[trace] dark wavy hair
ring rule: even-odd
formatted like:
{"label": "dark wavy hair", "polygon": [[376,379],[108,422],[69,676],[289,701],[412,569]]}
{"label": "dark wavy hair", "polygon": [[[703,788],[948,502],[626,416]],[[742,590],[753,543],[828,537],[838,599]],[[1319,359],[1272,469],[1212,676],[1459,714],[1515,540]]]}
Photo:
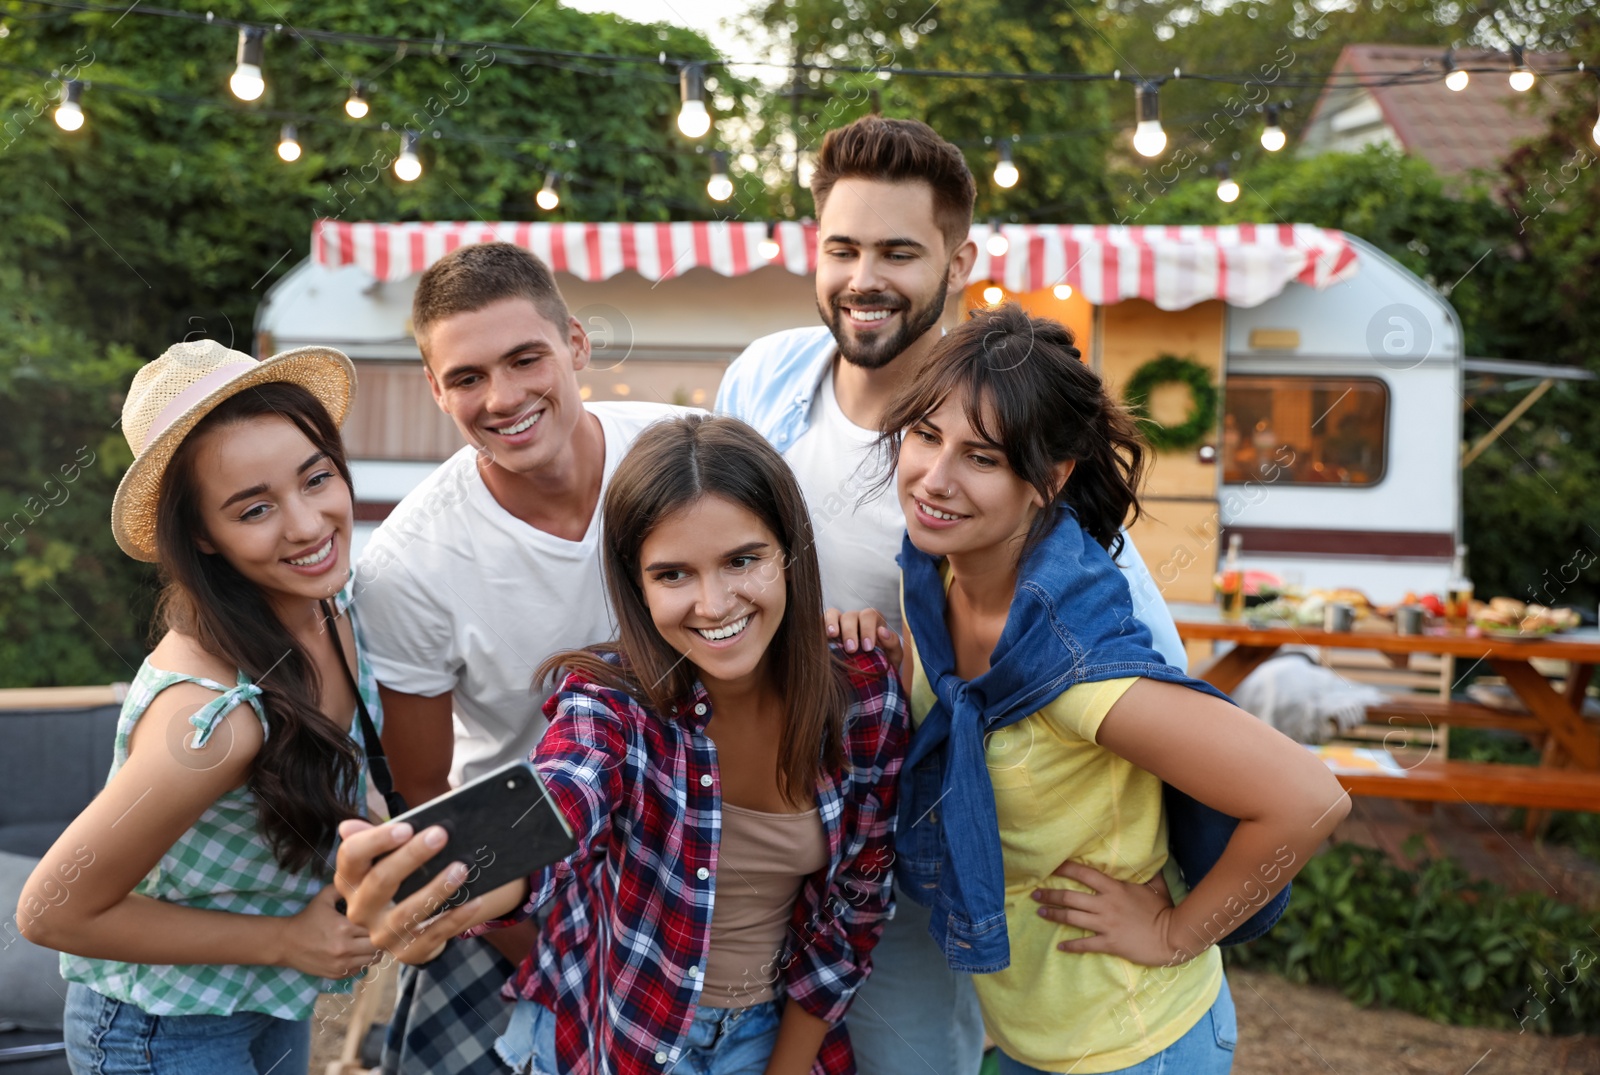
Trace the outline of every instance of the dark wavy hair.
{"label": "dark wavy hair", "polygon": [[[966,417],[979,436],[997,446],[1013,472],[1039,492],[1046,505],[1031,526],[1019,560],[1053,527],[1063,508],[1069,509],[1097,543],[1116,556],[1123,546],[1122,528],[1141,515],[1138,493],[1145,472],[1147,449],[1130,414],[1106,392],[1102,379],[1083,362],[1071,329],[1051,319],[1029,316],[1019,305],[1009,303],[998,308],[978,311],[934,346],[921,370],[892,399],[883,418],[880,447],[897,467],[902,435],[942,405],[953,392],[964,392]],[[1070,459],[1076,464],[1061,488],[1054,488],[1054,466]]]}
{"label": "dark wavy hair", "polygon": [[350,475],[339,430],[322,404],[307,389],[288,383],[266,383],[226,399],[199,422],[178,448],[164,476],[157,508],[157,547],[163,585],[156,623],[196,639],[207,652],[235,667],[260,687],[269,733],[254,761],[248,784],[258,803],[258,823],[278,862],[289,872],[325,871],[339,821],[360,815],[355,795],[359,784],[359,759],[352,739],[324,715],[319,704],[321,684],[315,665],[257,588],[219,554],[202,552],[195,539],[206,535],[195,475],[197,447],[204,434],[257,417],[277,415],[290,421],[326,456],[348,486]]}
{"label": "dark wavy hair", "polygon": [[575,670],[643,701],[656,713],[667,714],[692,695],[698,671],[658,633],[642,591],[641,549],[659,522],[705,497],[718,496],[753,513],[779,539],[785,572],[787,610],[769,645],[769,670],[786,707],[777,780],[780,793],[791,802],[812,793],[823,770],[843,767],[843,716],[849,704],[847,673],[826,642],[820,574],[810,516],[797,481],[782,457],[753,428],[734,418],[693,415],[662,420],[643,431],[611,477],[603,503],[603,568],[609,600],[620,624],[617,642],[558,654],[541,664],[535,682],[545,683],[562,669]]}

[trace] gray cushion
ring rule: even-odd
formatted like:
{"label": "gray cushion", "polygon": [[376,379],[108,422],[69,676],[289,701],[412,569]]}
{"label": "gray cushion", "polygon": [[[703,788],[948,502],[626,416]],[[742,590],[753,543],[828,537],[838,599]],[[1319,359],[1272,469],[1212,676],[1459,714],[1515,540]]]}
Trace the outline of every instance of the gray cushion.
{"label": "gray cushion", "polygon": [[4,824],[0,824],[0,851],[20,856],[35,858],[42,857],[65,830],[74,818],[69,816],[64,818]]}
{"label": "gray cushion", "polygon": [[0,852],[0,933],[0,1031],[20,1028],[38,1031],[61,1030],[67,986],[59,974],[59,953],[36,946],[21,936],[14,917],[24,884],[38,862],[35,858]]}

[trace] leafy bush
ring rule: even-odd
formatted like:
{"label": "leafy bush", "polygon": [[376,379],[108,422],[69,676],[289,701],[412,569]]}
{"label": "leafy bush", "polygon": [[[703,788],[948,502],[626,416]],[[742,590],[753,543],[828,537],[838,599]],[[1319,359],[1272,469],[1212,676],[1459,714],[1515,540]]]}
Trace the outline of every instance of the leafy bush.
{"label": "leafy bush", "polygon": [[1294,895],[1282,922],[1262,940],[1227,951],[1231,964],[1273,970],[1291,980],[1334,986],[1356,1003],[1406,1010],[1444,1023],[1525,1028],[1557,1033],[1593,1031],[1600,1022],[1600,992],[1595,986],[1600,917],[1535,893],[1510,894],[1497,884],[1471,881],[1463,869],[1451,860],[1429,861],[1413,872],[1395,865],[1380,851],[1343,843],[1314,858],[1295,881]]}

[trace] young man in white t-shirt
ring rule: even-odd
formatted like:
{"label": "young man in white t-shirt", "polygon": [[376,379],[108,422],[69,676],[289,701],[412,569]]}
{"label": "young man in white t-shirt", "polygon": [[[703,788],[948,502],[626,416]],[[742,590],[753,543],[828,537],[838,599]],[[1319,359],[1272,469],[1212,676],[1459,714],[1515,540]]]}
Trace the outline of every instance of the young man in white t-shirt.
{"label": "young man in white t-shirt", "polygon": [[[553,685],[533,682],[536,667],[550,654],[615,638],[601,575],[598,507],[607,479],[645,426],[684,408],[637,402],[584,404],[576,375],[590,360],[589,342],[579,322],[570,315],[548,267],[532,253],[504,242],[460,247],[424,272],[414,297],[413,327],[433,397],[466,439],[465,445],[401,502],[370,540],[356,569],[358,615],[384,707],[383,741],[398,789],[413,807],[533,750],[546,725],[541,708]],[[385,1054],[386,1072],[503,1072],[492,1046],[510,1013],[498,991],[533,944],[532,924],[453,943],[445,956],[417,972],[403,972],[401,997]]]}
{"label": "young man in white t-shirt", "polygon": [[[794,469],[812,513],[826,605],[843,610],[877,609],[896,633],[900,629],[899,570],[895,562],[905,527],[903,515],[875,452],[880,417],[893,394],[914,375],[943,332],[960,322],[963,290],[977,255],[969,234],[976,187],[961,152],[923,123],[869,115],[826,135],[810,184],[818,210],[817,306],[825,325],[779,332],[756,341],[732,363],[720,386],[715,409],[745,419],[771,441]],[[976,1075],[982,1058],[983,1028],[970,975],[952,973],[928,933],[929,910],[901,895],[874,956],[874,971],[855,1000],[847,1020],[861,1075]],[[1156,649],[1174,666],[1185,668],[1184,649],[1158,589],[1130,540],[1119,558],[1132,591],[1135,614],[1151,630]]]}

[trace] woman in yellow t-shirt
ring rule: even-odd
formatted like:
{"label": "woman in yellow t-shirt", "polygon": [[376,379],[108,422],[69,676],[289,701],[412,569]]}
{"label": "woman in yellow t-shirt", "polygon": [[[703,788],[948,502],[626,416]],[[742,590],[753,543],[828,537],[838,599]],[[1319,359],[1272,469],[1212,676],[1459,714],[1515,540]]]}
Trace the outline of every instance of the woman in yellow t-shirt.
{"label": "woman in yellow t-shirt", "polygon": [[[935,934],[952,965],[973,970],[988,1031],[1003,1051],[1002,1071],[1224,1073],[1231,1069],[1236,1023],[1216,944],[1283,888],[1347,811],[1348,798],[1320,761],[1210,688],[1164,663],[1138,619],[1117,565],[1125,522],[1138,516],[1137,488],[1146,456],[1132,421],[1082,361],[1069,329],[1009,306],[978,314],[938,343],[925,366],[889,407],[883,426],[908,531],[901,557],[908,638],[906,671],[917,729],[902,781],[902,801],[931,804],[902,821],[896,844],[903,889],[931,904]],[[1167,798],[1175,790],[1238,820],[1219,859],[1186,895],[1169,861]]]}

